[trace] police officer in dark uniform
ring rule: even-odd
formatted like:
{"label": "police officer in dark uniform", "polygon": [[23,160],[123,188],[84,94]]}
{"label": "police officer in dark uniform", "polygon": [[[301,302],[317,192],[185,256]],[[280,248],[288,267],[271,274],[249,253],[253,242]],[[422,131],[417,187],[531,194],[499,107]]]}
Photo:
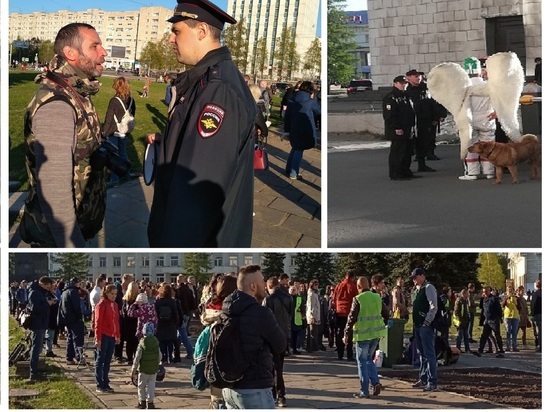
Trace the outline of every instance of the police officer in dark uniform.
{"label": "police officer in dark uniform", "polygon": [[423,72],[413,69],[406,72],[406,77],[409,84],[406,90],[407,96],[412,100],[416,117],[416,129],[415,148],[416,158],[418,162],[418,172],[436,172],[433,168],[427,166],[425,162],[427,157],[431,150],[431,135],[432,129],[436,124],[434,110],[434,101],[430,96],[428,92],[426,83],[422,81]]}
{"label": "police officer in dark uniform", "polygon": [[415,124],[415,113],[410,100],[405,91],[407,84],[406,77],[401,75],[394,78],[392,91],[383,98],[383,115],[385,123],[385,135],[391,142],[389,158],[389,172],[391,180],[408,180],[414,177],[421,177],[419,176],[414,176],[410,169],[412,152],[413,152],[413,131]]}
{"label": "police officer in dark uniform", "polygon": [[235,20],[208,0],[178,0],[173,17],[168,20],[172,24],[172,34],[169,41],[179,62],[193,68],[180,74],[175,81],[176,102],[169,114],[164,135],[151,134],[145,139],[151,144],[154,140],[157,147],[154,194],[148,228],[149,245],[153,247],[250,247],[252,235],[253,201],[253,149],[255,129],[256,104],[243,77],[233,62],[228,47],[221,47],[220,38],[224,23],[236,24]]}

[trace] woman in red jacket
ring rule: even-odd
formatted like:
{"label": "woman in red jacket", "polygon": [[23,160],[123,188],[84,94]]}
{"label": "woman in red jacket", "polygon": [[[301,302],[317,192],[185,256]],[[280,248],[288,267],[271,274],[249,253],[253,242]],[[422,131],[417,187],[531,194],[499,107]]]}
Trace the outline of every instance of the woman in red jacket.
{"label": "woman in red jacket", "polygon": [[95,368],[96,388],[96,392],[102,393],[115,391],[109,386],[109,380],[108,376],[115,345],[120,342],[119,308],[115,301],[117,294],[117,289],[115,285],[108,285],[103,289],[100,302],[96,305],[94,313],[94,333],[97,352]]}

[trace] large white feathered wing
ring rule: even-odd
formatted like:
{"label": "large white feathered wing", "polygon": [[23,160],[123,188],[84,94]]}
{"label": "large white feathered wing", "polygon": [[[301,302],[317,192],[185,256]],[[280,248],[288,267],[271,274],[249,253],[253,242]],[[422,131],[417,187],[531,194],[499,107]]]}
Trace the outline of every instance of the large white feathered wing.
{"label": "large white feathered wing", "polygon": [[427,86],[432,97],[441,104],[452,114],[457,127],[461,144],[461,158],[464,159],[467,154],[468,144],[471,138],[471,112],[468,105],[464,105],[465,97],[468,89],[471,84],[470,78],[460,65],[450,62],[446,62],[436,66],[428,73],[427,80]]}
{"label": "large white feathered wing", "polygon": [[520,98],[524,83],[524,73],[522,65],[515,52],[500,52],[490,56],[486,61],[486,65],[488,80],[487,82],[492,106],[497,114],[499,122],[506,133],[512,140],[517,141],[521,140],[521,134],[517,114]]}

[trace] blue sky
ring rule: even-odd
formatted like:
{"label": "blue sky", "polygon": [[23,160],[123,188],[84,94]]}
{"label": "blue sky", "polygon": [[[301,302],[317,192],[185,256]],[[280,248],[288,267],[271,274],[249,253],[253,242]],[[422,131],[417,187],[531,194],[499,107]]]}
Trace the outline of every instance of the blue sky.
{"label": "blue sky", "polygon": [[[85,10],[89,8],[96,8],[108,11],[115,11],[134,10],[146,6],[164,6],[172,10],[177,3],[177,0],[161,0],[147,1],[125,0],[80,0],[76,1],[72,0],[29,0],[25,1],[19,0],[11,0],[9,3],[9,13],[30,13],[36,11],[52,12],[63,9],[76,11]],[[227,0],[210,0],[224,10],[227,10]],[[320,16],[319,17],[317,27],[317,36],[320,36],[321,29]]]}

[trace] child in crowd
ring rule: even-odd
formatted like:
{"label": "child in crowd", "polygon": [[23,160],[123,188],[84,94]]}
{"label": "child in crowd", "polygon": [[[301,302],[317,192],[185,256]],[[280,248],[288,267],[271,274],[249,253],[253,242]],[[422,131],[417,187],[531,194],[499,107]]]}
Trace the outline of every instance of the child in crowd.
{"label": "child in crowd", "polygon": [[142,331],[143,337],[140,341],[134,359],[131,372],[133,377],[138,372],[138,409],[155,409],[154,402],[156,377],[162,357],[159,347],[159,340],[154,336],[155,330],[155,325],[149,322],[145,324]]}

